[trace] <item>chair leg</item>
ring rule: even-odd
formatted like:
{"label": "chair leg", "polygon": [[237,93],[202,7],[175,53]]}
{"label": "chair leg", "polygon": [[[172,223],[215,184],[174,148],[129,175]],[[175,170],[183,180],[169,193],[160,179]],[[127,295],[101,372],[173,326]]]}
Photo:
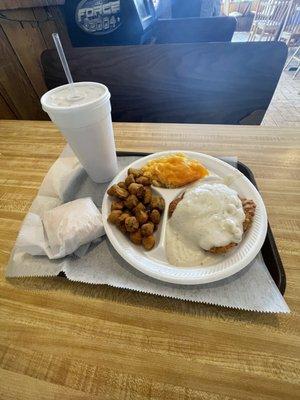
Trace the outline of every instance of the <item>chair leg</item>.
{"label": "chair leg", "polygon": [[265,34],[265,28],[264,26],[259,37],[259,41],[263,41],[262,40]]}
{"label": "chair leg", "polygon": [[253,31],[252,29],[249,33],[248,40],[248,41],[252,41]]}
{"label": "chair leg", "polygon": [[255,41],[255,37],[258,26],[255,24],[251,33],[250,32],[250,36],[248,40],[249,41]]}
{"label": "chair leg", "polygon": [[296,50],[290,58],[284,67],[284,70],[286,70],[289,65],[290,65],[292,61],[299,51],[300,49],[300,47],[296,49]]}
{"label": "chair leg", "polygon": [[292,55],[284,67],[284,70],[286,70],[289,65],[290,65],[293,59],[294,55]]}
{"label": "chair leg", "polygon": [[266,24],[261,27],[258,26],[258,24],[255,32],[255,37],[257,33],[258,37],[258,41],[263,41],[264,37],[266,37],[266,42],[268,37],[268,32],[266,30],[267,27]]}
{"label": "chair leg", "polygon": [[300,70],[300,62],[299,65],[295,73],[296,74],[294,74],[292,79],[295,79]]}

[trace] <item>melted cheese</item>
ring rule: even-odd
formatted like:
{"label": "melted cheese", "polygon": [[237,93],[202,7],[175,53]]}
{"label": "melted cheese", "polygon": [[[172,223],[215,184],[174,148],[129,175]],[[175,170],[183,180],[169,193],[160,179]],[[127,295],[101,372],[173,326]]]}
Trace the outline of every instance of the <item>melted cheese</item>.
{"label": "melted cheese", "polygon": [[143,168],[143,175],[150,177],[151,181],[157,181],[161,186],[173,188],[184,186],[208,175],[208,170],[196,160],[188,159],[185,154],[179,153],[178,153],[149,161]]}

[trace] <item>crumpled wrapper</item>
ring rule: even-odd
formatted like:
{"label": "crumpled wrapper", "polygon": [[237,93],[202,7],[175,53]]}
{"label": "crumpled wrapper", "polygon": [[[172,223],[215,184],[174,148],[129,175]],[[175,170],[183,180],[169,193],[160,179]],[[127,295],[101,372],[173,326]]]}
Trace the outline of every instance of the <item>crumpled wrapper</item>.
{"label": "crumpled wrapper", "polygon": [[[18,243],[26,228],[27,241],[38,249],[41,238],[41,229],[36,217],[46,211],[66,202],[83,197],[91,197],[96,205],[100,208],[103,196],[109,184],[96,184],[88,176],[68,146],[50,169],[43,182],[38,194],[26,216],[6,270],[6,277],[45,276],[56,276],[63,271],[68,279],[93,284],[106,284],[111,286],[185,300],[200,302],[252,311],[276,313],[289,313],[289,308],[270,275],[268,270],[260,253],[248,266],[238,273],[226,279],[212,283],[201,285],[178,285],[165,283],[146,276],[132,267],[114,250],[106,236],[93,243],[82,246],[72,255],[56,260],[50,260],[46,257],[38,254],[33,256],[21,250]],[[139,157],[119,157],[119,166],[120,170]],[[236,157],[225,160],[236,166]]]}

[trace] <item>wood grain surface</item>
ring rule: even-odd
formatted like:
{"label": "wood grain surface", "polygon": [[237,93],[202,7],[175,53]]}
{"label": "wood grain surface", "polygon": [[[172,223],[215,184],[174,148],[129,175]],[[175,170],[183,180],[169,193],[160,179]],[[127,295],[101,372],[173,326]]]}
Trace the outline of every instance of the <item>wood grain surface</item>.
{"label": "wood grain surface", "polygon": [[39,7],[55,5],[61,5],[65,3],[65,0],[0,0],[0,10],[20,9],[21,8]]}
{"label": "wood grain surface", "polygon": [[216,400],[247,399],[282,400],[299,399],[299,338],[300,282],[299,163],[299,130],[292,128],[158,124],[114,124],[117,146],[119,150],[152,151],[168,149],[184,149],[195,150],[218,156],[235,155],[253,170],[266,205],[270,221],[287,275],[286,300],[291,309],[290,315],[277,315],[248,312],[154,296],[121,289],[70,282],[62,278],[48,278],[4,279],[4,271],[21,223],[47,171],[64,146],[64,140],[50,122],[0,121],[0,399],[154,399]]}
{"label": "wood grain surface", "polygon": [[[89,48],[74,48],[66,50],[68,61],[75,82],[90,81],[101,82],[108,86],[111,94],[113,120],[123,122],[162,122],[226,124],[250,124],[246,118],[253,114],[252,124],[259,125],[268,106],[278,82],[287,54],[287,48],[285,44],[277,42],[253,42],[251,43],[191,43],[121,46],[108,46]],[[52,88],[66,83],[66,78],[57,54],[57,50],[46,50],[41,57],[47,88]]]}
{"label": "wood grain surface", "polygon": [[16,116],[9,106],[6,101],[0,93],[0,102],[1,118],[6,119],[15,119],[16,117]]}
{"label": "wood grain surface", "polygon": [[[71,43],[64,20],[62,11],[59,6],[49,6],[47,7],[41,7],[18,9],[8,9],[5,11],[0,11],[4,18],[0,18],[0,57],[1,61],[0,76],[0,91],[2,99],[0,97],[0,119],[48,119],[47,114],[42,112],[40,104],[40,97],[47,90],[44,82],[40,58],[41,54],[44,50],[53,48],[54,44],[51,34],[58,31],[64,48],[70,47]],[[41,1],[32,2],[30,4],[41,4]],[[8,0],[8,4],[14,3],[15,5],[18,3]],[[27,3],[24,1],[19,1],[20,5]],[[0,0],[0,10],[3,4]],[[49,1],[49,4],[54,4],[54,1]],[[17,21],[28,21],[21,23]]]}
{"label": "wood grain surface", "polygon": [[[13,48],[8,40],[0,22],[0,51],[1,57],[0,80],[0,92],[2,96],[18,118],[22,118],[25,119],[30,117],[33,119],[43,119],[44,115],[41,109],[39,98],[22,66],[17,59]],[[0,110],[0,115],[2,115],[3,110]]]}
{"label": "wood grain surface", "polygon": [[[32,84],[37,96],[41,97],[47,90],[43,77],[40,56],[45,49],[45,43],[39,27],[29,23],[23,23],[23,25],[7,20],[9,21],[2,20],[1,25],[4,32],[10,43],[13,43],[13,47],[19,61]],[[35,20],[35,16],[32,9],[28,9],[24,10],[17,10],[8,12],[4,11],[2,14],[10,18],[18,20]]]}

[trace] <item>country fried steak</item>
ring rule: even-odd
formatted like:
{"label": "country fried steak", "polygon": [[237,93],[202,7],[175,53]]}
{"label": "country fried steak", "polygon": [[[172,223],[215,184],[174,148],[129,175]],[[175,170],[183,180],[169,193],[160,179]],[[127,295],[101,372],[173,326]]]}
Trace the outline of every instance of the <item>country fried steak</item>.
{"label": "country fried steak", "polygon": [[[256,205],[253,200],[242,198],[240,198],[243,208],[245,215],[245,219],[243,223],[243,232],[245,233],[248,231],[252,224],[255,213]],[[238,244],[232,242],[225,246],[215,247],[212,248],[207,251],[211,253],[214,254],[224,254],[226,253],[237,245]],[[169,218],[171,217],[177,206],[184,196],[184,193],[178,197],[171,202],[169,206],[168,213]]]}

